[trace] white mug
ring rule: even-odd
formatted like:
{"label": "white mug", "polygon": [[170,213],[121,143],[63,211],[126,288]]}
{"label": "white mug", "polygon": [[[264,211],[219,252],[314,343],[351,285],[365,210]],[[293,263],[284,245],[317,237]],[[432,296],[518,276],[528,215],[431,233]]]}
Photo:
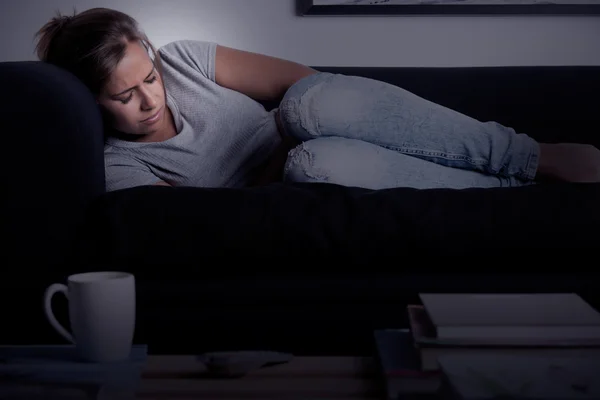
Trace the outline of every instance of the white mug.
{"label": "white mug", "polygon": [[[76,346],[77,351],[84,360],[91,362],[108,362],[121,361],[129,358],[132,346],[135,327],[136,305],[135,279],[132,274],[123,272],[92,272],[72,275],[67,278],[67,285],[56,283],[49,286],[46,290],[44,296],[44,311],[49,322],[58,333]],[[65,329],[57,320],[52,310],[52,298],[57,292],[61,292],[67,297],[69,306],[69,318],[72,330],[72,334]]]}

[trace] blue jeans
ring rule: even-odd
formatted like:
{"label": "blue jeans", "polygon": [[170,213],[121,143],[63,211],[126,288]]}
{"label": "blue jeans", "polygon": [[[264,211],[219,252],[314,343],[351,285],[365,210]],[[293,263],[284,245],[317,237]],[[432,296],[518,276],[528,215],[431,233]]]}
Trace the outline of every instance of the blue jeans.
{"label": "blue jeans", "polygon": [[429,188],[510,187],[532,184],[538,167],[539,144],[530,137],[494,122],[482,122],[422,98],[399,87],[380,81],[362,77],[320,72],[301,79],[288,90],[278,108],[285,133],[303,143],[289,152],[284,171],[284,181],[303,182],[324,182],[373,189],[397,187]]}

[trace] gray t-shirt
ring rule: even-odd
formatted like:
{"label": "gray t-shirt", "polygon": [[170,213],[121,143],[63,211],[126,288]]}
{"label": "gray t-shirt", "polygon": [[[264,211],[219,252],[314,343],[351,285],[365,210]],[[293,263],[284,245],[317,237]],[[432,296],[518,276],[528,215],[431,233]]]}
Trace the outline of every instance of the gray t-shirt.
{"label": "gray t-shirt", "polygon": [[169,43],[158,50],[163,66],[163,78],[167,94],[167,103],[173,115],[178,134],[164,142],[128,142],[111,137],[107,139],[105,147],[105,170],[107,191],[154,184],[162,180],[174,186],[219,187],[242,187],[255,177],[258,166],[265,162],[281,142],[275,119],[275,110],[268,111],[258,102],[243,94],[218,85],[215,81],[215,62],[216,44],[209,42],[183,40]]}

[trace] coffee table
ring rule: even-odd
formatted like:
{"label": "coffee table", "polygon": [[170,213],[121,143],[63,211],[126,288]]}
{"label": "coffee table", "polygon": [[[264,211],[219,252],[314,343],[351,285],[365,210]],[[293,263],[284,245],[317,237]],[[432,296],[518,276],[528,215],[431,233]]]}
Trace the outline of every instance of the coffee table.
{"label": "coffee table", "polygon": [[371,357],[302,357],[296,357],[289,362],[256,370],[241,378],[227,379],[206,378],[206,369],[192,356],[166,356],[158,355],[149,357],[142,376],[137,398],[147,400],[178,399],[176,400],[207,399],[337,399],[384,399],[385,395],[377,380],[375,362]]}

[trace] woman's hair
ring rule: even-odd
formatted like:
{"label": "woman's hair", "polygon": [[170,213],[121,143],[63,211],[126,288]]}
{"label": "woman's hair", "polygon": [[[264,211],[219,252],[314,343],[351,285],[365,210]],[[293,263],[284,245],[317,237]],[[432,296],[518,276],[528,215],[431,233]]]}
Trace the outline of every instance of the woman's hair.
{"label": "woman's hair", "polygon": [[104,8],[93,8],[71,16],[64,16],[59,12],[36,33],[35,37],[39,39],[36,48],[38,58],[42,61],[56,65],[69,71],[79,78],[91,91],[95,96],[100,93],[118,64],[124,58],[128,42],[138,41],[147,49],[160,73],[161,69],[160,60],[155,49],[146,36],[139,28],[136,20],[126,14],[115,10]]}

